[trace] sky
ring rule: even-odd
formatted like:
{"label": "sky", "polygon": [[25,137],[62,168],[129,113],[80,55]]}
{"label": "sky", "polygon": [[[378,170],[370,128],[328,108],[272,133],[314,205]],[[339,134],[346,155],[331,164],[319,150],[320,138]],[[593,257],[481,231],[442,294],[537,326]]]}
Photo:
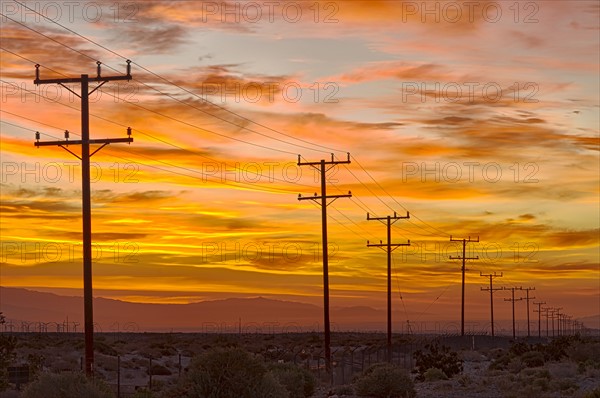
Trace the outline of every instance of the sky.
{"label": "sky", "polygon": [[[37,130],[42,141],[80,138],[81,127],[78,85],[33,85],[37,63],[41,79],[96,76],[100,60],[102,76],[124,75],[129,58],[133,80],[106,83],[90,96],[91,138],[123,138],[131,126],[134,143],[108,145],[93,155],[91,169],[94,295],[134,302],[181,303],[236,297],[261,297],[322,304],[321,210],[318,204],[297,197],[320,194],[320,174],[310,166],[298,166],[298,155],[303,163],[351,160],[327,172],[327,195],[353,194],[327,205],[331,306],[386,306],[387,253],[366,243],[386,242],[386,226],[370,217],[404,216],[391,227],[392,243],[409,243],[393,252],[393,306],[403,315],[397,322],[459,318],[462,264],[448,257],[462,255],[460,239],[480,240],[467,244],[467,261],[466,288],[467,319],[486,319],[489,310],[488,279],[479,274],[498,273],[494,287],[533,287],[532,296],[577,318],[600,314],[599,203],[600,6],[597,1],[256,1],[96,1],[60,2],[1,0],[1,245],[0,285],[71,295],[82,295],[81,238],[81,168],[77,157],[57,146],[33,147]],[[510,318],[509,291],[495,292],[496,317]],[[78,155],[79,147],[73,144],[67,148]]]}

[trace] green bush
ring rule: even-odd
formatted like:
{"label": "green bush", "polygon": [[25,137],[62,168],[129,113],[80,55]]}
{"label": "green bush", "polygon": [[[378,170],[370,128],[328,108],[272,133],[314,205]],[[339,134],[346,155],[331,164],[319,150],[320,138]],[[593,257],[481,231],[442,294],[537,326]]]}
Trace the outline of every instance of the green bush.
{"label": "green bush", "polygon": [[517,356],[520,356],[529,351],[532,349],[530,345],[524,342],[516,342],[511,345],[509,352],[510,352]]}
{"label": "green bush", "polygon": [[538,367],[543,366],[545,362],[544,360],[544,356],[541,352],[535,351],[531,351],[524,353],[521,357],[521,361],[528,367]]}
{"label": "green bush", "polygon": [[221,348],[208,351],[193,359],[182,385],[178,386],[169,396],[188,398],[286,398],[290,396],[285,389],[267,369],[262,360],[239,348]]}
{"label": "green bush", "polygon": [[356,379],[355,386],[356,393],[360,396],[364,396],[378,398],[412,398],[416,397],[416,393],[413,382],[408,374],[402,369],[396,366],[388,364],[375,364],[364,371],[364,373]]}
{"label": "green bush", "polygon": [[439,369],[449,378],[450,378],[457,374],[461,373],[463,369],[462,361],[459,357],[458,353],[450,350],[450,348],[446,346],[440,346],[436,343],[426,345],[425,348],[429,351],[425,352],[419,350],[414,353],[415,363],[415,370],[412,372],[417,373],[416,379],[423,382],[425,373],[428,369],[435,368]]}
{"label": "green bush", "polygon": [[423,378],[424,376],[424,381],[432,382],[433,381],[446,380],[448,379],[444,372],[437,368],[430,368],[424,373]]}
{"label": "green bush", "polygon": [[515,357],[516,356],[512,353],[510,352],[506,352],[500,356],[493,361],[492,362],[489,367],[490,370],[507,370],[511,362]]}
{"label": "green bush", "polygon": [[87,379],[83,374],[67,372],[59,374],[45,373],[40,374],[39,378],[33,382],[29,384],[22,394],[22,398],[38,398],[42,397],[47,398],[114,398],[114,394],[107,385],[97,379],[93,380]]}
{"label": "green bush", "polygon": [[307,370],[290,363],[277,363],[271,365],[269,368],[270,372],[281,385],[285,387],[289,394],[289,398],[303,398],[312,396],[316,387],[316,380],[312,374]]}

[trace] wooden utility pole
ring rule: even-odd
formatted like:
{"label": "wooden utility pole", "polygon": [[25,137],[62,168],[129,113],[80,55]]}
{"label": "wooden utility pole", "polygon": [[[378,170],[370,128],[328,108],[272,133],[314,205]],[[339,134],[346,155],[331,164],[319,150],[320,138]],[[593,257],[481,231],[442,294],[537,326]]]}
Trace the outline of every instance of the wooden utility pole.
{"label": "wooden utility pole", "polygon": [[546,302],[533,302],[533,304],[538,306],[538,308],[536,311],[534,308],[534,312],[538,312],[538,337],[541,338],[541,315],[543,311],[544,310],[540,307],[544,304],[546,304]]}
{"label": "wooden utility pole", "polygon": [[[90,176],[90,158],[105,146],[114,143],[132,143],[131,128],[127,129],[128,138],[106,139],[90,139],[89,120],[89,95],[97,90],[106,83],[110,81],[128,81],[132,79],[130,65],[131,61],[127,60],[127,74],[120,76],[101,76],[101,63],[97,61],[97,76],[93,77],[83,74],[77,78],[49,79],[40,79],[39,70],[40,64],[36,65],[36,78],[33,83],[37,85],[48,84],[59,84],[81,99],[81,140],[69,140],[69,132],[65,130],[65,140],[40,142],[40,133],[36,132],[35,147],[46,146],[59,146],[81,160],[82,170],[82,195],[83,273],[84,295],[85,365],[85,372],[88,377],[93,377],[94,350],[93,345],[93,298],[92,275],[92,248],[91,225],[91,199]],[[68,83],[80,83],[80,90],[79,94],[67,87]],[[77,155],[68,148],[71,145],[81,145],[81,155]],[[103,144],[98,148],[90,154],[90,144]],[[90,91],[88,85],[93,82],[100,83]]]}
{"label": "wooden utility pole", "polygon": [[462,266],[461,270],[462,274],[462,283],[461,306],[461,336],[464,336],[464,320],[465,310],[464,312],[465,304],[465,274],[466,270],[465,263],[466,260],[478,260],[479,256],[467,258],[466,255],[466,244],[470,242],[479,242],[479,236],[477,240],[473,240],[469,237],[468,239],[453,239],[451,235],[450,241],[457,241],[462,242],[462,257],[458,256],[456,257],[450,256],[449,258],[452,260],[457,259],[462,260]]}
{"label": "wooden utility pole", "polygon": [[526,304],[527,310],[527,337],[530,337],[530,316],[529,301],[535,299],[535,297],[530,297],[529,295],[529,291],[534,290],[535,290],[535,287],[529,287],[520,289],[526,292],[526,297],[521,299],[523,299],[527,301],[527,306]]}
{"label": "wooden utility pole", "polygon": [[371,244],[367,240],[367,247],[378,247],[384,249],[387,253],[387,356],[388,362],[391,362],[392,334],[392,293],[391,295],[392,287],[392,262],[392,251],[401,246],[410,246],[410,239],[408,243],[394,244],[391,243],[391,227],[397,220],[404,219],[409,219],[410,217],[409,213],[407,212],[406,216],[397,216],[395,211],[393,216],[381,217],[370,217],[369,213],[367,213],[367,220],[375,220],[383,222],[387,229],[387,241],[384,245],[380,240],[380,244]]}
{"label": "wooden utility pole", "polygon": [[[350,155],[349,153],[346,161],[335,161],[333,153],[331,156],[331,161],[322,160],[318,162],[302,162],[300,154],[298,157],[298,166],[310,166],[317,170],[320,174],[321,188],[321,195],[314,194],[312,197],[303,197],[299,194],[298,201],[307,200],[311,200],[320,205],[322,216],[322,242],[323,264],[323,283],[324,317],[325,359],[327,372],[331,373],[331,340],[329,306],[329,282],[328,259],[327,215],[327,206],[339,198],[347,198],[352,196],[351,192],[341,195],[327,195],[326,191],[327,181],[326,174],[330,169],[339,164],[350,164]],[[329,198],[333,200],[328,202]]]}
{"label": "wooden utility pole", "polygon": [[480,272],[480,276],[489,278],[489,287],[485,288],[481,287],[481,291],[490,291],[490,302],[491,324],[491,336],[493,337],[495,336],[494,331],[494,316],[493,295],[494,291],[503,290],[503,288],[493,288],[493,279],[504,276],[502,272],[498,275],[495,271],[493,274],[484,274]]}
{"label": "wooden utility pole", "polygon": [[509,299],[506,298],[503,300],[512,302],[512,321],[513,339],[516,338],[516,333],[515,314],[515,301],[520,301],[523,299],[521,298],[515,299],[514,294],[515,290],[522,290],[522,287],[516,287],[508,288],[504,287],[504,290],[510,290],[511,292],[511,298]]}
{"label": "wooden utility pole", "polygon": [[561,307],[557,307],[559,308],[555,308],[556,312],[557,326],[557,336],[561,336],[562,334],[561,326],[560,322],[561,318],[562,315],[560,311],[564,308]]}

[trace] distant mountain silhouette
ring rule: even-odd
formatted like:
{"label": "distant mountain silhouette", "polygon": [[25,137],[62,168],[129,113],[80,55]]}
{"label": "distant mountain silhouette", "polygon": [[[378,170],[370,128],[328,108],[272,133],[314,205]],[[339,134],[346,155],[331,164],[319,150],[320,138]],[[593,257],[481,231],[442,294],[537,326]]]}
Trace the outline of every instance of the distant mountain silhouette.
{"label": "distant mountain silhouette", "polygon": [[[323,329],[322,308],[313,304],[256,297],[254,298],[234,298],[183,304],[169,304],[135,303],[103,298],[94,298],[94,319],[102,331],[125,331],[238,332],[240,328],[245,332],[318,331]],[[76,296],[65,296],[19,288],[0,287],[0,309],[8,320],[12,321],[14,330],[19,330],[22,322],[31,323],[30,330],[38,330],[40,323],[53,323],[47,326],[48,331],[56,331],[56,323],[62,323],[67,320],[80,323],[77,328],[81,332],[83,321],[83,298]],[[354,306],[350,307],[331,307],[332,330],[384,331],[386,327],[386,311],[366,306]],[[600,329],[600,315],[578,318],[589,328]],[[406,321],[404,315],[394,312],[394,330],[398,330]],[[481,321],[482,326],[487,321]]]}
{"label": "distant mountain silhouette", "polygon": [[[240,326],[245,330],[279,331],[284,330],[317,330],[322,327],[322,308],[311,304],[258,297],[256,298],[235,298],[184,304],[169,304],[135,303],[103,298],[94,298],[94,320],[105,331],[119,330],[162,331],[214,331],[218,330],[237,331]],[[8,319],[35,323],[62,322],[68,318],[70,322],[79,322],[79,331],[83,321],[83,297],[64,296],[18,288],[0,287],[0,309]],[[385,312],[369,307],[343,307],[331,309],[332,328],[371,330],[382,330],[385,326]],[[49,326],[49,330],[55,330],[55,326]]]}

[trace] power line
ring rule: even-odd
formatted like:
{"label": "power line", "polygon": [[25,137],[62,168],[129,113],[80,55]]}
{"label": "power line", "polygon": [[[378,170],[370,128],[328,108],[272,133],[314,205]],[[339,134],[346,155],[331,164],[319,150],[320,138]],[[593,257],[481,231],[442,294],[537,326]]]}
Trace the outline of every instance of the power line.
{"label": "power line", "polygon": [[[306,149],[327,153],[331,151],[338,152],[346,152],[346,151],[318,144],[284,133],[248,118],[206,99],[187,89],[163,77],[143,66],[133,62],[134,65],[167,83],[174,86],[212,106],[231,114],[243,120],[254,124],[273,132],[292,139],[311,145],[322,148],[324,150],[302,147]],[[16,0],[12,0],[15,2],[35,13],[41,16],[47,20],[60,26],[71,33],[109,52],[114,55],[123,59],[127,59],[126,57],[87,37],[67,27],[37,11]],[[225,122],[233,124],[232,122],[200,109],[198,110]],[[247,129],[247,127],[234,124],[235,126]],[[268,136],[269,138],[276,139],[276,138]],[[291,144],[301,147],[297,144]],[[257,132],[257,134],[262,134]]]}
{"label": "power line", "polygon": [[[188,172],[202,175],[199,177],[162,168],[157,166],[141,162],[138,160],[112,155],[111,156],[118,159],[141,164],[141,165],[169,173],[195,179],[200,179],[203,181],[210,181],[211,175],[200,172],[200,171],[177,165],[164,161],[137,153],[133,154],[135,156],[145,158],[165,165],[170,167],[188,171]],[[251,187],[245,189],[265,192],[270,193],[284,193],[286,194],[295,193],[296,191],[282,189],[280,188],[272,188],[261,186],[257,184],[251,184],[240,182],[230,182],[230,183],[217,180],[211,182],[237,188],[243,188],[243,186],[247,186]],[[30,131],[35,132],[37,131],[35,130],[8,122],[3,120],[0,122]],[[51,138],[58,139],[58,137],[48,134],[39,132],[41,135],[45,135]],[[1,109],[2,112],[8,113],[21,118],[22,116]],[[65,130],[58,127],[45,124],[48,126],[61,131]],[[113,150],[129,152],[125,149],[117,148],[113,148]],[[23,117],[25,119],[35,122],[35,120]],[[70,134],[77,135],[75,133]]]}
{"label": "power line", "polygon": [[[209,157],[192,150],[174,144],[145,132],[135,128],[136,132],[168,145],[214,162],[218,162],[218,160]],[[123,127],[128,127],[113,120],[108,119],[101,116],[90,113],[91,116],[112,124]],[[262,178],[270,178],[282,182],[288,182],[288,181],[273,177],[269,177],[251,170],[243,170],[252,173]],[[20,90],[50,100],[52,99],[30,90],[25,89],[21,87],[16,87]],[[78,111],[78,108],[73,106],[56,101],[52,102],[56,103]],[[292,182],[292,184],[296,185],[309,187],[309,185],[296,182]],[[242,171],[238,166],[232,166],[236,169]],[[0,79],[0,82],[11,84],[1,79]]]}
{"label": "power line", "polygon": [[[329,150],[337,152],[343,152],[337,149],[328,147],[305,140],[294,137],[254,121],[228,109],[217,105],[199,96],[195,93],[187,89],[182,87],[171,81],[136,63],[133,64],[166,82],[216,107],[236,116],[246,121],[253,123],[276,133],[293,139]],[[19,4],[49,21],[58,25],[81,38],[92,43],[109,52],[123,59],[127,58],[110,49],[74,31],[36,11],[17,1],[13,0],[14,2]],[[140,81],[140,83],[156,91],[188,106],[190,106],[202,112],[218,119],[255,133],[277,140],[276,138],[262,134],[246,127],[235,124],[228,120],[221,118],[217,115],[212,114],[205,111],[162,92]],[[388,193],[354,157],[355,161],[363,170],[379,187],[384,192],[395,202],[405,210],[408,210]],[[82,53],[78,50],[74,49],[69,46],[32,29],[14,20],[13,21],[22,25],[33,31],[41,34],[44,36],[93,60],[93,58]],[[413,214],[414,218],[420,221],[428,227],[437,232],[441,232],[443,236],[448,236],[448,234],[439,229],[432,226],[427,223]],[[376,197],[386,206],[393,210],[375,194],[369,189],[370,192]],[[349,170],[352,175],[364,186],[367,186],[355,175]],[[293,144],[283,141],[289,144],[308,149],[315,150],[315,149]],[[252,146],[258,144],[248,143]],[[280,151],[276,149],[269,147],[270,149]],[[232,137],[226,136],[232,139]],[[414,223],[409,220],[410,223]],[[244,141],[241,142],[249,143]]]}

